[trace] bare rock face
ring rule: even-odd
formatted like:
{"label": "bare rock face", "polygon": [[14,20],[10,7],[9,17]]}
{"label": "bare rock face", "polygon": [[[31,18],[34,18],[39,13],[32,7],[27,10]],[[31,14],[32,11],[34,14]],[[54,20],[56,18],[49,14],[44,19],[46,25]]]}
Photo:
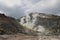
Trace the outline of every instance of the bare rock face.
{"label": "bare rock face", "polygon": [[22,26],[16,21],[17,20],[11,17],[5,16],[4,14],[0,14],[0,34],[3,34],[1,35],[6,34],[16,34],[22,32]]}
{"label": "bare rock face", "polygon": [[19,19],[19,23],[25,28],[25,32],[28,34],[35,35],[59,35],[60,33],[60,16],[47,14],[41,13],[31,13],[27,15],[22,17]]}

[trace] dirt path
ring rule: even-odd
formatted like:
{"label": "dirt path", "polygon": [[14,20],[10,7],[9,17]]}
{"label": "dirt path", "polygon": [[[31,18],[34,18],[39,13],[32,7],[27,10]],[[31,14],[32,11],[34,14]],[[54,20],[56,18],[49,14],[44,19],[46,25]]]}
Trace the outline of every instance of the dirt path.
{"label": "dirt path", "polygon": [[0,40],[60,40],[60,36],[32,36],[20,35],[0,35]]}

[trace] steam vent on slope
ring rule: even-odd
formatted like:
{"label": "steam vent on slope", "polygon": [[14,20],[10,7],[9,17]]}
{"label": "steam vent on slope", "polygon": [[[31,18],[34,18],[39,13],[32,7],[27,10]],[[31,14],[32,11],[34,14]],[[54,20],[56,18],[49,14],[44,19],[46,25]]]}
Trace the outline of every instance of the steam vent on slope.
{"label": "steam vent on slope", "polygon": [[16,34],[22,32],[22,27],[17,21],[17,20],[11,17],[5,16],[5,15],[0,13],[0,33],[1,35],[6,34]]}
{"label": "steam vent on slope", "polygon": [[30,36],[30,34],[33,35],[60,35],[60,16],[48,14],[40,13],[31,13],[27,15],[22,17],[19,19],[18,18],[19,23],[23,26],[25,33],[29,34]]}

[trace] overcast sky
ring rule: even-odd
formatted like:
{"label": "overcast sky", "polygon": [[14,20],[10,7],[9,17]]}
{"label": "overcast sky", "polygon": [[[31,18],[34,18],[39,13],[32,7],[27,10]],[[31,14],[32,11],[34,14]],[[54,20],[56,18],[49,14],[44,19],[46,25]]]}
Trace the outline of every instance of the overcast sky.
{"label": "overcast sky", "polygon": [[20,17],[25,15],[26,13],[33,12],[37,12],[48,13],[56,15],[59,15],[60,17],[60,0],[0,0],[0,12],[4,12],[7,16],[11,16],[16,18],[20,18]]}

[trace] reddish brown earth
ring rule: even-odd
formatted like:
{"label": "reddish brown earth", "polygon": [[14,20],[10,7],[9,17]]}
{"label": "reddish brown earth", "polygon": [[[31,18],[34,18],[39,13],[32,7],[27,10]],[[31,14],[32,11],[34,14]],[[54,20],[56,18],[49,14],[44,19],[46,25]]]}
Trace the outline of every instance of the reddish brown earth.
{"label": "reddish brown earth", "polygon": [[21,35],[0,35],[0,40],[60,40],[60,36],[33,36]]}
{"label": "reddish brown earth", "polygon": [[0,32],[1,36],[3,34],[16,34],[22,32],[22,26],[15,20],[17,19],[7,16],[3,15],[5,14],[0,14]]}

